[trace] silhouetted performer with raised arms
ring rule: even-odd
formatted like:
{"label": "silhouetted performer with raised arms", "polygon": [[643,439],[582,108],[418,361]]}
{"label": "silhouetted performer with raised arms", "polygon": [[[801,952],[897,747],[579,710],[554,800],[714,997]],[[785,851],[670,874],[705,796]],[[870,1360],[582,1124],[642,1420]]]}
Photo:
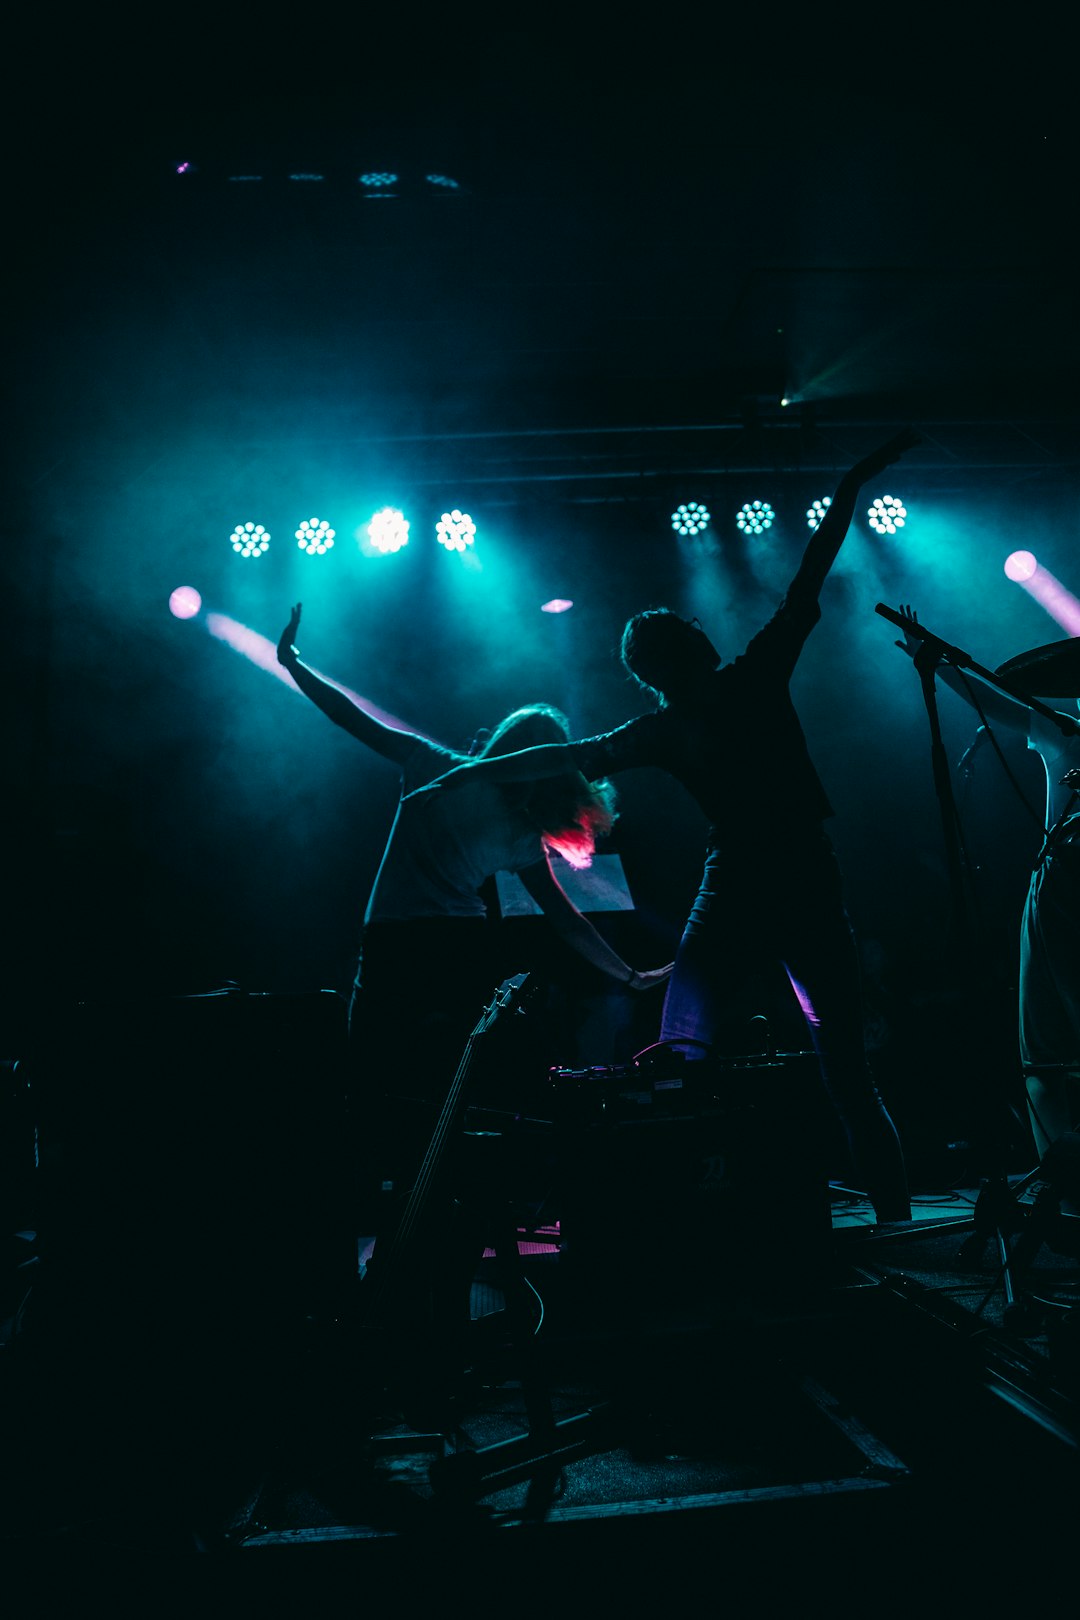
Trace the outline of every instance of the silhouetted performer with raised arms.
{"label": "silhouetted performer with raised arms", "polygon": [[[982,733],[995,724],[1026,735],[1027,746],[1042,758],[1046,783],[1044,835],[1034,861],[1021,918],[1018,984],[1018,1044],[1033,1135],[1041,1161],[1051,1144],[1067,1132],[1080,1130],[1080,728],[1075,717],[1060,709],[1062,725],[1024,703],[1022,693],[1015,698],[944,660],[934,664],[935,675],[980,715]],[[915,629],[897,644],[914,658],[923,641]],[[1068,652],[1080,703],[1080,657]],[[907,606],[899,611],[915,628],[919,617]],[[1037,699],[1038,670],[1028,680],[1030,695]],[[997,671],[998,677],[1018,680],[1005,667]]]}
{"label": "silhouetted performer with raised arms", "polygon": [[896,1129],[874,1082],[866,1056],[857,946],[844,905],[840,873],[824,822],[834,813],[810,757],[789,687],[803,644],[820,617],[819,593],[848,529],[860,487],[920,441],[906,429],[845,473],[776,613],[739,656],[726,665],[696,620],[688,621],[665,607],[637,614],[624,628],[620,654],[629,673],[654,697],[658,707],[603,736],[460,766],[440,786],[456,787],[480,774],[497,781],[573,764],[589,779],[647,766],[663,768],[685,785],[710,821],[704,876],[680,943],[663,1013],[661,1037],[693,1059],[709,1055],[724,1007],[747,974],[769,962],[782,964],[804,1015],[830,1098],[845,1128],[855,1167],[882,1223],[910,1220],[910,1199],[904,1159]]}
{"label": "silhouetted performer with raised arms", "polygon": [[[666,982],[672,965],[640,973],[629,966],[569,899],[552,871],[548,851],[556,848],[575,864],[588,865],[597,838],[608,833],[615,819],[615,793],[605,780],[586,780],[566,757],[557,775],[502,785],[476,778],[465,793],[440,796],[428,804],[407,799],[410,792],[469,758],[411,731],[388,726],[301,660],[295,644],[302,612],[297,604],[278,642],[278,658],[302,692],[332,721],[399,769],[403,792],[364,913],[361,949],[349,1007],[349,1034],[356,1088],[349,1105],[359,1140],[369,1132],[379,1138],[371,1150],[382,1157],[367,1170],[377,1183],[408,1181],[412,1161],[423,1149],[470,1035],[496,987],[496,960],[481,886],[498,872],[515,872],[559,936],[592,966],[634,992]],[[540,703],[519,708],[501,721],[482,744],[479,758],[568,738],[568,721],[555,707]],[[386,1157],[391,1139],[402,1145]]]}

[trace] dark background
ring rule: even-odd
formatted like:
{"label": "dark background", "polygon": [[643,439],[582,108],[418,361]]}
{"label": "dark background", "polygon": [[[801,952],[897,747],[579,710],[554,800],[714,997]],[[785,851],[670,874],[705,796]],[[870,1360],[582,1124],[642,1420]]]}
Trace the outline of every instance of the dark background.
{"label": "dark background", "polygon": [[[612,727],[641,707],[613,656],[627,614],[660,602],[701,616],[724,656],[735,654],[778,602],[806,541],[805,511],[854,460],[909,421],[923,442],[886,481],[910,510],[904,534],[882,542],[856,517],[794,684],[812,750],[837,812],[832,827],[867,960],[871,1032],[899,1114],[932,1137],[966,1133],[989,1091],[1014,1088],[1015,929],[1039,828],[989,747],[957,794],[977,902],[973,930],[956,930],[920,681],[874,605],[910,602],[936,632],[986,666],[1066,634],[1002,569],[1011,550],[1025,548],[1079,594],[1075,137],[1051,39],[1029,30],[942,38],[907,19],[877,17],[872,41],[857,26],[778,13],[755,26],[653,19],[635,42],[558,23],[467,38],[308,17],[281,26],[186,18],[159,40],[121,12],[75,33],[69,19],[15,29],[7,74],[7,487],[3,572],[12,710],[5,756],[5,1055],[16,1059],[69,998],[189,992],[231,981],[270,992],[348,987],[364,900],[394,812],[396,773],[203,628],[215,610],[275,641],[295,600],[304,600],[303,656],[388,712],[456,747],[521,701],[561,704],[579,735]],[[642,967],[670,958],[700,870],[704,825],[682,790],[651,772],[623,777],[615,838],[638,909],[625,941]],[[386,560],[361,557],[352,533],[387,503],[413,520],[408,549]],[[480,529],[472,568],[434,545],[434,521],[451,505],[469,510]],[[713,511],[710,547],[680,545],[668,516],[690,498]],[[1000,739],[1018,788],[1041,810],[1041,766],[1017,738]],[[301,556],[291,530],[308,515],[329,516],[339,537],[327,558]],[[946,691],[940,714],[952,764],[972,740],[976,718]],[[257,562],[234,558],[227,536],[245,518],[266,523],[275,543]],[[755,496],[773,502],[778,522],[759,543],[739,535],[733,514]],[[182,622],[167,607],[176,585],[198,588],[205,614]],[[365,198],[357,174],[396,173],[393,198]],[[567,615],[538,612],[556,594],[575,601]],[[970,1001],[971,957],[988,1000]]]}

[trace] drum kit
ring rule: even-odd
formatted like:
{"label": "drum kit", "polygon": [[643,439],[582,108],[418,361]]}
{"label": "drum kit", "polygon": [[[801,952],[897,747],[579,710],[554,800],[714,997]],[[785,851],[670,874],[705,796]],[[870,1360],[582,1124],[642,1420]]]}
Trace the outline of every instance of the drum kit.
{"label": "drum kit", "polygon": [[1000,682],[1019,698],[1080,698],[1080,635],[1043,645],[1017,655],[1000,665],[994,673]]}

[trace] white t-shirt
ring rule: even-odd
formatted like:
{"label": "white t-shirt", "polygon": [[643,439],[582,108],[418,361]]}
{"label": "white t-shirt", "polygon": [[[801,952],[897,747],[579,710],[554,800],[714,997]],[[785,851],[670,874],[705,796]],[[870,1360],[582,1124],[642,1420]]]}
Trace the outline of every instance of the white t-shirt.
{"label": "white t-shirt", "polygon": [[[485,906],[479,890],[485,880],[500,871],[518,872],[545,858],[541,835],[520,812],[508,810],[504,791],[494,784],[471,780],[418,801],[400,802],[365,911],[365,922],[440,917],[484,917]],[[466,757],[419,738],[403,766],[402,796],[445,773]]]}
{"label": "white t-shirt", "polygon": [[[1050,719],[1033,710],[1030,714],[1028,730],[1028,747],[1039,753],[1043,760],[1047,777],[1047,807],[1048,827],[1053,826],[1065,810],[1073,790],[1061,785],[1061,778],[1069,768],[1080,767],[1080,732],[1070,738]],[[1062,710],[1071,719],[1077,718]]]}

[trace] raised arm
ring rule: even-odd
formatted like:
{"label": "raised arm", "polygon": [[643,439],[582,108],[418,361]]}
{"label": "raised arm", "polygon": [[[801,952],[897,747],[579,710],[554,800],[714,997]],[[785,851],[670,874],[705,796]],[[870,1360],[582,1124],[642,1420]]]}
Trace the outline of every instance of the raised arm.
{"label": "raised arm", "polygon": [[[666,982],[672,971],[672,962],[660,968],[638,972],[628,965],[572,902],[556,879],[547,857],[519,874],[523,884],[561,938],[585,959],[606,975],[634,991],[644,991]],[[540,752],[536,749],[525,752]]]}
{"label": "raised arm", "polygon": [[416,734],[390,727],[370,714],[338,687],[318,674],[301,660],[295,644],[303,605],[298,603],[293,607],[289,621],[282,633],[277,648],[278,661],[290,674],[298,687],[330,720],[376,752],[400,765],[404,763],[416,743]]}
{"label": "raised arm", "polygon": [[920,442],[919,436],[911,428],[905,428],[846,472],[839,481],[831,501],[820,524],[811,537],[790,590],[816,598],[848,532],[859,493],[864,483],[898,460],[905,452]]}

